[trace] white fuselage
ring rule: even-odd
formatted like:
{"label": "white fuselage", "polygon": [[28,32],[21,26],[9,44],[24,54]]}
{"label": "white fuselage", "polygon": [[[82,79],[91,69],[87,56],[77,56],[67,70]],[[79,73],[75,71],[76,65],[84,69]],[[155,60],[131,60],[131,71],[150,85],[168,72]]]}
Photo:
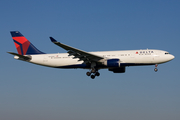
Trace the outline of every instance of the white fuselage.
{"label": "white fuselage", "polygon": [[[149,49],[145,49],[147,50],[136,50],[118,51],[113,51],[95,52],[88,52],[95,55],[101,56],[108,59],[116,59],[114,58],[120,59],[120,64],[124,66],[146,65],[151,65],[164,63],[174,59],[174,56],[165,51],[159,50]],[[73,59],[73,56],[69,56],[69,54],[67,53],[58,53],[56,54],[47,54],[29,55],[31,56],[31,60],[28,61],[28,62],[36,64],[50,67],[65,68],[88,68],[90,67],[85,66],[84,62],[79,60],[78,58]],[[17,55],[14,59],[18,59]]]}

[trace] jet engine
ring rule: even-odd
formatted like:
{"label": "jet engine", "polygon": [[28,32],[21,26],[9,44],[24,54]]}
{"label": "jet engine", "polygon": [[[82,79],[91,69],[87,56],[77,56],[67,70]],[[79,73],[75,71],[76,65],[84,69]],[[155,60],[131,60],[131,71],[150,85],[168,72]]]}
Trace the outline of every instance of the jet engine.
{"label": "jet engine", "polygon": [[109,59],[103,62],[105,63],[102,63],[108,67],[120,67],[120,60],[118,59]]}

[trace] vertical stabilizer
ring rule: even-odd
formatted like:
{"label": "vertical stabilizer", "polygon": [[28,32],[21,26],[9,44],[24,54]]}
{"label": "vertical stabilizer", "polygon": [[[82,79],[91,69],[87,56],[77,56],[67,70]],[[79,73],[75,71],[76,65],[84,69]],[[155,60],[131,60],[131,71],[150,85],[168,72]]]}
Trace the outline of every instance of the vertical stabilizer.
{"label": "vertical stabilizer", "polygon": [[12,31],[9,33],[11,33],[14,43],[18,52],[18,54],[22,55],[26,55],[41,54],[46,54],[44,53],[39,50],[31,43],[18,31]]}

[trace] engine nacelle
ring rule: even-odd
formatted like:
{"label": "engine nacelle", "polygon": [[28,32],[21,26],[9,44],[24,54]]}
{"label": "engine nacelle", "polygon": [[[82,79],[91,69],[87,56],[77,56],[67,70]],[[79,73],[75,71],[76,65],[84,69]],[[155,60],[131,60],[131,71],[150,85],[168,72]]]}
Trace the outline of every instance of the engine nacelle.
{"label": "engine nacelle", "polygon": [[106,65],[108,67],[120,67],[120,60],[118,59],[109,59],[105,61],[104,60],[104,65]]}
{"label": "engine nacelle", "polygon": [[122,67],[118,68],[111,68],[107,70],[114,72],[115,73],[125,73],[125,67]]}

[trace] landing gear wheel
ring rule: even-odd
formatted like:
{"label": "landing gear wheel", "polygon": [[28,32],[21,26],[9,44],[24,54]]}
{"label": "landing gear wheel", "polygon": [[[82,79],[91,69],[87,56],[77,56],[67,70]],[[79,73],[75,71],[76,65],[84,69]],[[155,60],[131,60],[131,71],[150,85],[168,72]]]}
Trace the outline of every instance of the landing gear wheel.
{"label": "landing gear wheel", "polygon": [[91,72],[87,72],[86,75],[89,76],[91,75]]}
{"label": "landing gear wheel", "polygon": [[97,72],[96,71],[95,76],[100,76],[100,74],[101,73]]}
{"label": "landing gear wheel", "polygon": [[156,72],[159,70],[156,68],[153,70]]}
{"label": "landing gear wheel", "polygon": [[94,79],[95,77],[95,75],[91,75],[91,78]]}

